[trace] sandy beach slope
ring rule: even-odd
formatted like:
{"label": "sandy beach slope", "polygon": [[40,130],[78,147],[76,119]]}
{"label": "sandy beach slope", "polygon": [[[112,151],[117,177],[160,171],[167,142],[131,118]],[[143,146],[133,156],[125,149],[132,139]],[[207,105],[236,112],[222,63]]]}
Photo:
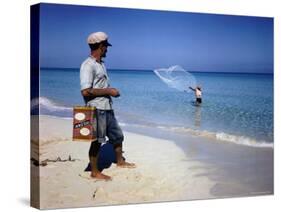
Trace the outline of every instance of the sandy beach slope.
{"label": "sandy beach slope", "polygon": [[62,208],[122,204],[167,201],[181,200],[204,199],[213,197],[210,191],[215,183],[206,176],[206,167],[202,163],[187,157],[181,148],[168,140],[154,138],[125,131],[124,151],[124,155],[129,162],[133,162],[137,164],[137,168],[133,169],[128,169],[118,168],[114,164],[103,172],[113,177],[113,180],[108,182],[94,180],[89,177],[89,172],[83,172],[88,162],[88,152],[90,143],[86,142],[73,142],[71,138],[72,134],[72,119],[65,119],[40,115],[40,141],[34,137],[32,144],[35,148],[39,146],[39,163],[48,160],[59,160],[56,162],[49,162],[44,166],[40,166],[40,207],[44,209],[53,208]]}

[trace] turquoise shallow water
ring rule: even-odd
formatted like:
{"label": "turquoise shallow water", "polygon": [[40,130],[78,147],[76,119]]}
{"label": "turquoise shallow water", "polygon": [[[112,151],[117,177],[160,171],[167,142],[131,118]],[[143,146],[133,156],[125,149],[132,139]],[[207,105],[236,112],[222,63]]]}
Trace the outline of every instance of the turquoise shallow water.
{"label": "turquoise shallow water", "polygon": [[[157,77],[153,71],[119,70],[108,70],[111,86],[119,89],[122,97],[114,99],[114,105],[113,105],[121,125],[149,126],[164,129],[171,130],[182,133],[191,133],[204,136],[212,136],[218,139],[249,145],[271,146],[273,142],[273,74],[249,74],[227,73],[192,73],[198,84],[202,85],[203,95],[203,103],[201,107],[193,106],[194,94],[190,92],[186,93],[170,88]],[[42,114],[71,117],[73,113],[71,109],[73,105],[83,105],[83,101],[80,94],[79,75],[79,69],[41,69],[40,82],[40,110]]]}

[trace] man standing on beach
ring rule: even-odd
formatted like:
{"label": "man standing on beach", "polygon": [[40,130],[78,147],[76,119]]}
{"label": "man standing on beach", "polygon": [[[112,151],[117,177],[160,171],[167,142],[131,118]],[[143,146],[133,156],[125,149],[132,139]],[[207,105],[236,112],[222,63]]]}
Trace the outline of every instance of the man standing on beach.
{"label": "man standing on beach", "polygon": [[108,142],[113,145],[116,155],[117,166],[123,168],[134,168],[135,164],[126,162],[122,155],[122,144],[124,137],[121,129],[119,126],[114,114],[112,107],[112,101],[111,97],[117,97],[121,95],[118,90],[110,87],[106,68],[102,59],[106,57],[107,50],[108,46],[112,46],[108,41],[108,37],[106,33],[102,32],[97,32],[90,34],[87,41],[91,50],[91,54],[82,64],[80,70],[80,75],[81,93],[87,106],[96,107],[97,121],[97,141],[92,141],[89,151],[89,155],[90,163],[92,168],[91,177],[106,180],[111,180],[111,177],[100,172],[97,165],[98,157],[101,144],[106,142],[106,137],[108,137]]}

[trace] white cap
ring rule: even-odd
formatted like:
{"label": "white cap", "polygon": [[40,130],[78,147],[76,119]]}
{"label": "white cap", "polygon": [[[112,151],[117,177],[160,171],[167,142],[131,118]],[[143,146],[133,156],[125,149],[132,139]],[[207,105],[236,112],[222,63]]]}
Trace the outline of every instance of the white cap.
{"label": "white cap", "polygon": [[108,44],[107,38],[108,40],[108,35],[106,33],[102,32],[95,32],[89,35],[87,40],[88,44],[94,44],[99,43],[105,41],[107,42],[105,43],[109,46],[113,46],[109,43]]}

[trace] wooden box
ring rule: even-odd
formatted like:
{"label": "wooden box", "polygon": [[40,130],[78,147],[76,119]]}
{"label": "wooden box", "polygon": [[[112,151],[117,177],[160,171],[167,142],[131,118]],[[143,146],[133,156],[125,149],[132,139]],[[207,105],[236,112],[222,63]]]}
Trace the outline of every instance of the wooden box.
{"label": "wooden box", "polygon": [[96,139],[96,131],[97,127],[96,116],[96,108],[94,107],[87,107],[75,106],[73,109],[73,141],[84,141],[88,142],[95,141]]}

